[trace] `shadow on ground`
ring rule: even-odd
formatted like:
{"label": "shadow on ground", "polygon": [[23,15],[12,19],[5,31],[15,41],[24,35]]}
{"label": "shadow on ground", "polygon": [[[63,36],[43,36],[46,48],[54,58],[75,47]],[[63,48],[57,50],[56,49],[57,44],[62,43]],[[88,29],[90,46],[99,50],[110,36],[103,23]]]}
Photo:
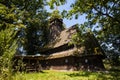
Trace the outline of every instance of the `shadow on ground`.
{"label": "shadow on ground", "polygon": [[111,80],[120,80],[120,70],[111,70],[107,71],[99,71],[95,72],[85,71],[81,71],[76,73],[66,74],[67,76],[74,77],[88,77],[89,78],[94,77],[95,79],[106,80],[110,79]]}

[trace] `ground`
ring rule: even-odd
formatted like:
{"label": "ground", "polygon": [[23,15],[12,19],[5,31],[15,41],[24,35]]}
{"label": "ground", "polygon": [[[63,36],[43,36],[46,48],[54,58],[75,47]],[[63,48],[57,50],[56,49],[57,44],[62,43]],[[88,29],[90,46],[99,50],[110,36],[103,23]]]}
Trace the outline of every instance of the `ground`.
{"label": "ground", "polygon": [[21,73],[20,75],[20,72],[18,76],[18,73],[15,77],[14,75],[14,80],[120,80],[120,71],[118,70],[114,71],[116,70],[112,71],[113,70],[109,71],[106,71],[102,72],[104,71],[100,72],[101,71],[96,72],[84,71],[56,71],[48,70],[46,71],[41,72],[39,73],[35,72],[25,73]]}

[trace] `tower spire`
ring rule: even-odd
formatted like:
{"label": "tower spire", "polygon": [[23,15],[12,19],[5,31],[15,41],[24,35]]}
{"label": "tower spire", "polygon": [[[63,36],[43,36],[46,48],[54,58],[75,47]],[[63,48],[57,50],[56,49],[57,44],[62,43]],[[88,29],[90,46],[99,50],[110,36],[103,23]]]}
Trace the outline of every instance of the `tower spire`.
{"label": "tower spire", "polygon": [[50,18],[50,22],[49,31],[50,29],[49,33],[50,31],[49,35],[49,39],[51,42],[57,39],[57,38],[60,34],[63,29],[63,22],[62,17],[59,13],[58,6],[56,6],[54,11],[52,13]]}

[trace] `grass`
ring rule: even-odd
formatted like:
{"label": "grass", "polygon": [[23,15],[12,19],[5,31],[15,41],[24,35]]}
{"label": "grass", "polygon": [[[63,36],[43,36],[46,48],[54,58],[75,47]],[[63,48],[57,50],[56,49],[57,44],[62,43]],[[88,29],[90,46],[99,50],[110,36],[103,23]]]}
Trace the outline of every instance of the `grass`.
{"label": "grass", "polygon": [[12,80],[120,80],[120,66],[110,66],[110,64],[106,62],[104,62],[105,64],[105,69],[106,67],[107,71],[99,71],[95,72],[85,71],[61,71],[49,70],[45,70],[42,72],[31,72],[27,73],[19,72],[18,73],[14,75]]}
{"label": "grass", "polygon": [[19,73],[15,75],[13,80],[120,80],[120,71],[115,71],[101,72],[95,72],[81,71],[57,71],[47,70],[39,73],[35,72],[27,73]]}

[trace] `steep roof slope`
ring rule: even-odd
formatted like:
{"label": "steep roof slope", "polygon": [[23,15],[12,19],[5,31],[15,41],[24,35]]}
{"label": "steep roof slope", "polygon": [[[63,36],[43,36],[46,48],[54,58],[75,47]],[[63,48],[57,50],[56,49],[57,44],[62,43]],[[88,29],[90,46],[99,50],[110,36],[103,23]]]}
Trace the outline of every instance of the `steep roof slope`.
{"label": "steep roof slope", "polygon": [[56,38],[56,40],[49,42],[48,45],[44,46],[50,48],[55,48],[63,45],[66,44],[71,41],[72,38],[71,38],[73,34],[77,33],[76,32],[76,29],[75,28],[77,27],[73,26],[69,28],[62,31],[61,30],[60,36],[59,34]]}
{"label": "steep roof slope", "polygon": [[[69,49],[67,50],[63,50],[59,51],[58,52],[59,48],[64,47],[65,49],[65,45],[66,45],[70,46],[67,44],[72,41],[72,37],[76,32],[77,34],[77,30],[75,25],[67,29],[65,29],[62,31],[61,32],[56,38],[56,39],[50,42],[46,45],[45,46],[44,48],[38,50],[41,50],[39,51],[43,53],[46,52],[49,54],[49,52],[56,53],[64,53],[68,54],[70,50],[71,51],[73,51]],[[83,35],[86,37],[86,41],[85,41],[83,46],[79,46],[78,45],[77,50],[79,54],[90,55],[104,55],[104,51],[103,51],[94,35],[90,33],[87,33]],[[82,52],[81,50],[82,47]],[[73,52],[72,53],[73,55]]]}

